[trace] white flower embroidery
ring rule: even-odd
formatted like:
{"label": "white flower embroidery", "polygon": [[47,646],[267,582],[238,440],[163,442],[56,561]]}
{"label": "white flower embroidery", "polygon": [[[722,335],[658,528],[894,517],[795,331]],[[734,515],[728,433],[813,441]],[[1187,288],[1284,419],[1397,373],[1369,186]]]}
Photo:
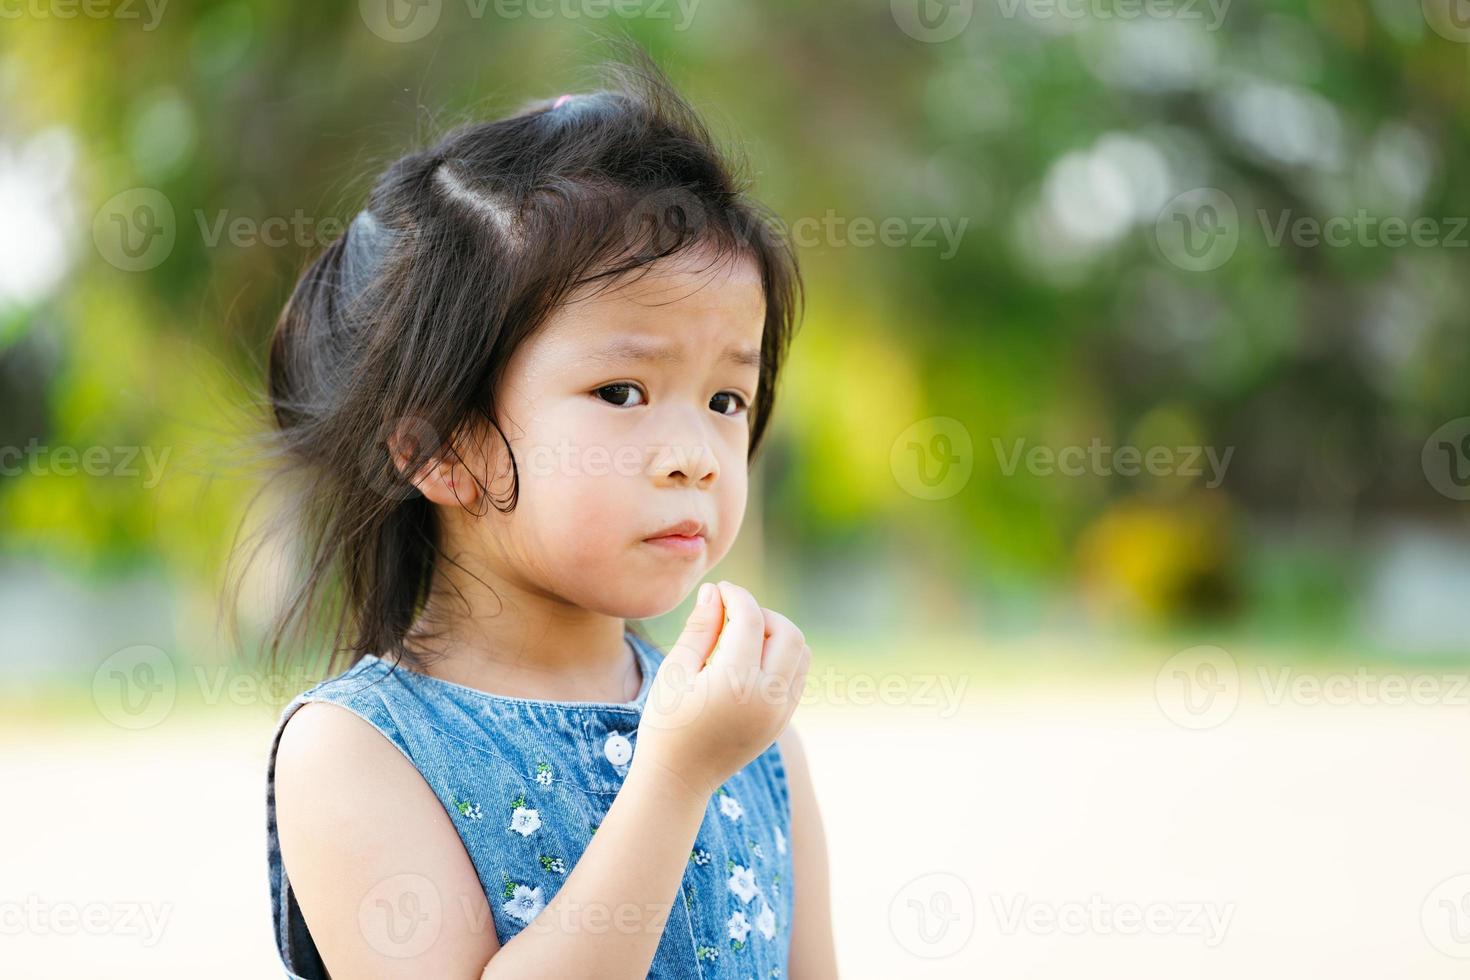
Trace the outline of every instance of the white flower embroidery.
{"label": "white flower embroidery", "polygon": [[538,783],[544,786],[551,785],[553,778],[553,772],[551,766],[546,763],[542,762],[537,764],[535,778]]}
{"label": "white flower embroidery", "polygon": [[749,902],[759,891],[753,872],[748,868],[738,865],[732,865],[730,877],[727,881],[728,888],[744,902]]}
{"label": "white flower embroidery", "polygon": [[518,807],[513,811],[511,824],[509,828],[519,833],[523,836],[528,836],[541,826],[541,821],[537,810],[524,807]]}
{"label": "white flower embroidery", "polygon": [[733,820],[739,820],[743,813],[743,808],[739,802],[733,796],[726,794],[721,794],[719,804],[722,814]]}
{"label": "white flower embroidery", "polygon": [[545,904],[541,887],[530,888],[524,885],[514,885],[514,896],[502,905],[502,909],[507,914],[523,923],[528,923],[543,909]]}
{"label": "white flower embroidery", "polygon": [[743,911],[737,909],[730,917],[727,924],[729,938],[739,941],[743,941],[751,927],[749,920]]}
{"label": "white flower embroidery", "polygon": [[784,854],[787,852],[787,844],[785,836],[780,826],[773,826],[774,833],[777,849],[779,853]]}
{"label": "white flower embroidery", "polygon": [[765,859],[765,855],[759,842],[751,841],[750,844],[753,854],[758,858],[763,860]]}
{"label": "white flower embroidery", "polygon": [[761,911],[757,914],[755,922],[756,927],[766,939],[772,939],[775,933],[775,914],[768,904],[762,902]]}

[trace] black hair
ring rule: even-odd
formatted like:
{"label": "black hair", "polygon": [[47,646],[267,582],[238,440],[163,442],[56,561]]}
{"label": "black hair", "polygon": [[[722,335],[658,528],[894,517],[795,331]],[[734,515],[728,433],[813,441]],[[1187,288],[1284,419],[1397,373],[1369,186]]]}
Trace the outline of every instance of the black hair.
{"label": "black hair", "polygon": [[[297,579],[282,597],[265,641],[273,663],[292,638],[324,625],[333,667],[340,656],[348,667],[369,653],[421,667],[424,660],[404,643],[427,599],[440,553],[435,508],[405,476],[453,455],[462,436],[492,433],[510,448],[497,424],[497,385],[512,354],[570,293],[589,284],[613,284],[664,257],[697,246],[716,258],[747,257],[759,268],[766,303],[758,386],[748,412],[750,458],[759,448],[774,405],[776,381],[799,318],[803,289],[795,256],[768,211],[746,196],[746,180],[715,144],[698,115],[647,57],[639,54],[604,66],[604,85],[595,91],[534,102],[501,119],[458,126],[428,148],[395,160],[378,179],[361,214],[305,269],[277,322],[270,344],[267,377],[271,423],[267,438],[274,475],[290,484],[290,499],[274,529],[285,533]],[[407,430],[410,460],[393,462],[388,444]],[[514,509],[519,489],[513,468],[510,493],[490,502],[504,513]]]}

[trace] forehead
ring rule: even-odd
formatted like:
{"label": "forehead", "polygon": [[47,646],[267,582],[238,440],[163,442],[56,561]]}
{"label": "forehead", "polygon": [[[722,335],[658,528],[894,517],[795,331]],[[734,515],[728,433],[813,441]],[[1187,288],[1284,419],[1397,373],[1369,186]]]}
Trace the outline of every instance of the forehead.
{"label": "forehead", "polygon": [[734,253],[716,258],[703,252],[689,250],[657,261],[614,282],[601,281],[579,289],[549,318],[541,335],[547,344],[560,348],[585,348],[605,343],[610,337],[631,332],[658,337],[670,343],[724,343],[741,341],[758,349],[764,325],[765,297],[759,269],[751,257]]}

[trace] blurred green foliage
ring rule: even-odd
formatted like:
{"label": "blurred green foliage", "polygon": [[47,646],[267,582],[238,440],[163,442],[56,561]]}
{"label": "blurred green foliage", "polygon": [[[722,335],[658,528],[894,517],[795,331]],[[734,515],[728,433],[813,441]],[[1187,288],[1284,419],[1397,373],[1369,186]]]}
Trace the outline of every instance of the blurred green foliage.
{"label": "blurred green foliage", "polygon": [[[1361,0],[1236,0],[1213,25],[1204,5],[1174,5],[1175,16],[1122,17],[1128,6],[1095,2],[1083,18],[1023,0],[980,2],[958,36],[928,43],[902,28],[898,2],[633,4],[643,15],[603,19],[600,5],[444,4],[426,37],[395,43],[370,28],[372,4],[262,1],[168,4],[157,18],[59,17],[34,4],[0,32],[0,175],[41,217],[11,218],[4,254],[33,259],[57,238],[61,257],[0,294],[0,445],[147,447],[169,454],[164,478],[76,478],[51,470],[0,477],[4,550],[98,571],[146,561],[189,583],[212,581],[250,485],[230,456],[274,317],[304,261],[349,221],[378,171],[446,126],[584,85],[600,32],[638,37],[750,164],[755,188],[796,234],[810,294],[762,471],[767,552],[797,587],[839,589],[822,576],[858,555],[929,592],[944,588],[1044,618],[1061,608],[1128,622],[1216,616],[1330,624],[1351,616],[1376,530],[1397,519],[1464,529],[1465,508],[1426,479],[1420,451],[1432,431],[1467,411],[1467,241],[1391,247],[1358,230],[1341,246],[1271,236],[1284,219],[1431,218],[1444,240],[1469,210],[1470,45],[1446,36],[1416,4]],[[958,420],[970,442],[969,478],[956,494],[931,501],[906,490],[893,454],[900,433],[931,416]],[[1232,454],[1222,475],[1129,475],[1115,462],[1068,477],[1012,451],[1093,445],[1203,447]],[[176,239],[164,260],[140,272],[117,267],[95,236],[115,195],[141,187],[172,206]],[[1217,188],[1237,210],[1238,247],[1221,266],[1196,271],[1167,244],[1170,200],[1195,188]],[[861,221],[892,224],[900,243],[864,242]],[[277,244],[229,232],[238,218],[249,232],[286,227]],[[49,175],[62,183],[46,197],[31,192]]]}

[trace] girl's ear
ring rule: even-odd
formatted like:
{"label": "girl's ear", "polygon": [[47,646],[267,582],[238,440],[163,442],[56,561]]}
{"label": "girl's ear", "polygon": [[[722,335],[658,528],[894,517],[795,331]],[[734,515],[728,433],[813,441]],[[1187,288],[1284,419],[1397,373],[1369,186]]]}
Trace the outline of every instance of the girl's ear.
{"label": "girl's ear", "polygon": [[470,475],[464,464],[456,459],[452,461],[436,462],[424,468],[413,482],[422,494],[433,503],[445,506],[461,506],[473,504],[478,497],[479,485]]}
{"label": "girl's ear", "polygon": [[[479,484],[470,476],[467,468],[459,453],[451,449],[446,458],[438,457],[424,464],[411,479],[412,484],[431,502],[444,506],[461,506],[474,503],[479,493]],[[410,418],[399,423],[387,440],[388,447],[394,463],[400,473],[405,472],[415,454],[418,439],[423,437],[424,422]]]}

